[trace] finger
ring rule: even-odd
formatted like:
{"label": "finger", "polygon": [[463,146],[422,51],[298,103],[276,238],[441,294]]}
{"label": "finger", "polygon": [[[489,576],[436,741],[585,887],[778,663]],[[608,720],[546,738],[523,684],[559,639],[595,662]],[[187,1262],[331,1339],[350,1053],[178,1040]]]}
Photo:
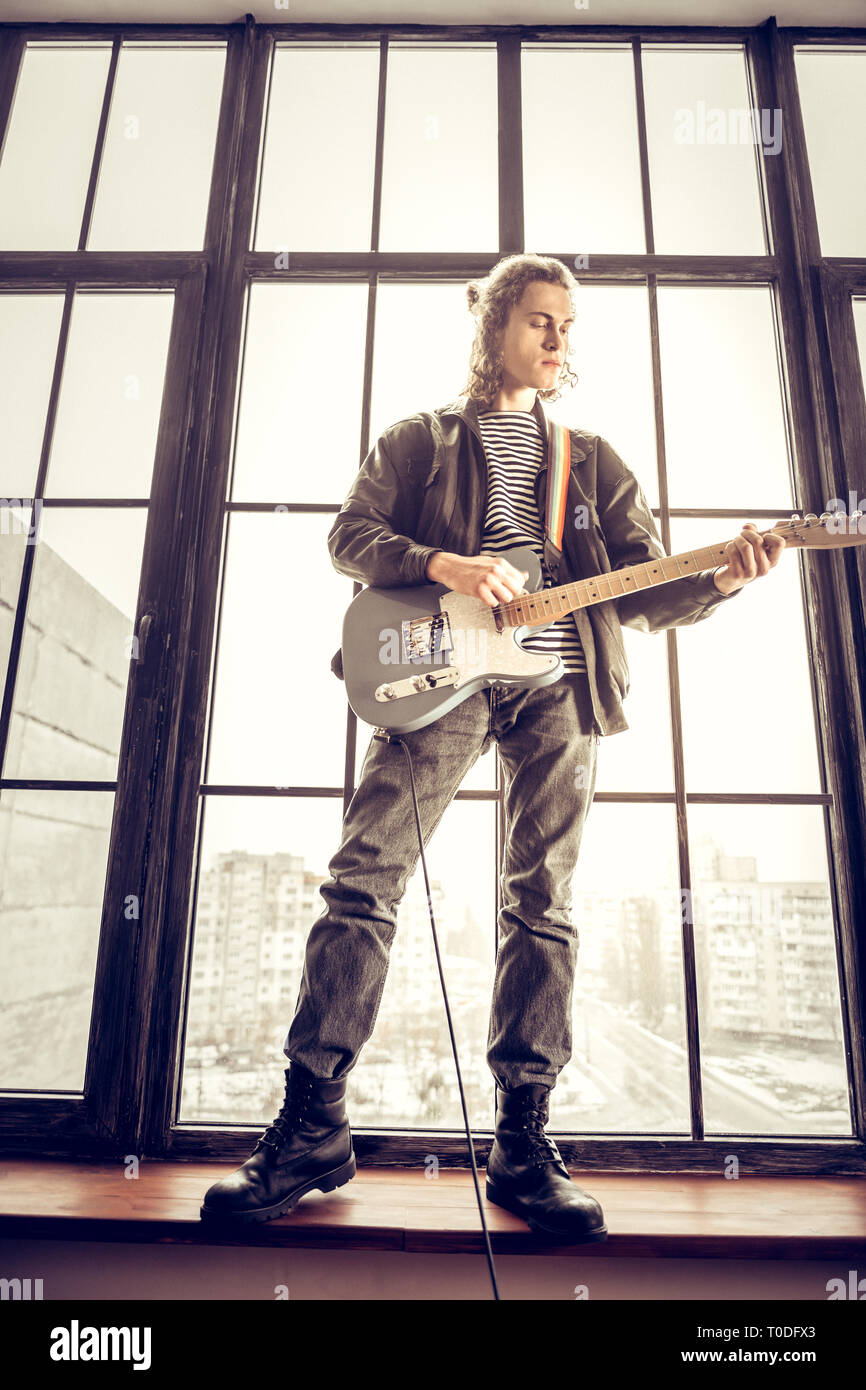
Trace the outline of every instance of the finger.
{"label": "finger", "polygon": [[764,548],[764,539],[758,531],[755,523],[748,523],[743,528],[746,541],[752,549],[756,576],[766,574],[770,568],[769,559]]}
{"label": "finger", "polygon": [[491,575],[496,575],[501,578],[505,576],[512,568],[508,562],[500,555],[482,553],[478,559],[484,561]]}
{"label": "finger", "polygon": [[509,602],[514,596],[511,589],[505,582],[494,575],[490,575],[487,580],[487,586],[493,593],[497,595],[497,602]]}
{"label": "finger", "polygon": [[768,573],[778,559],[779,551],[773,544],[772,540],[765,534],[760,537],[761,543],[759,551],[757,553],[759,557],[759,573],[764,574]]}
{"label": "finger", "polygon": [[741,561],[739,549],[735,540],[731,540],[725,547],[724,554],[726,562],[737,577],[741,577]]}
{"label": "finger", "polygon": [[498,601],[493,595],[488,585],[483,582],[479,585],[478,595],[485,603],[492,607],[497,605]]}
{"label": "finger", "polygon": [[756,568],[754,548],[743,536],[736,538],[734,543],[736,547],[736,557],[740,567],[739,577],[754,578],[757,572]]}
{"label": "finger", "polygon": [[513,586],[519,590],[523,585],[525,579],[529,576],[508,564],[501,573],[501,577],[504,582]]}
{"label": "finger", "polygon": [[770,532],[765,538],[765,548],[769,558],[769,563],[771,567],[776,565],[787,543],[785,538],[774,532]]}
{"label": "finger", "polygon": [[746,568],[748,561],[737,541],[731,541],[731,546],[730,555],[728,555],[728,566],[735,580],[748,580],[749,574]]}
{"label": "finger", "polygon": [[500,594],[506,602],[521,592],[523,585],[523,575],[507,562],[501,558],[494,566],[486,581],[493,591]]}

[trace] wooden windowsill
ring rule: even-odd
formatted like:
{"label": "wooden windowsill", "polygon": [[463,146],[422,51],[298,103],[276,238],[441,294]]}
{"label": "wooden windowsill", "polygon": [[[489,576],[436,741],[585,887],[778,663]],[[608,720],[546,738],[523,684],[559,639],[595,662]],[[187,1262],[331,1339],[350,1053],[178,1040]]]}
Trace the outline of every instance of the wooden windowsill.
{"label": "wooden windowsill", "polygon": [[[199,1207],[209,1185],[232,1170],[233,1164],[143,1160],[138,1178],[125,1178],[122,1162],[14,1157],[3,1159],[0,1189],[0,1236],[122,1242],[337,1248],[446,1253],[483,1253],[484,1246],[471,1169],[443,1169],[431,1180],[418,1168],[360,1167],[354,1180],[332,1193],[311,1192],[285,1217],[222,1234],[200,1220]],[[483,1168],[478,1173],[492,1250],[505,1254],[561,1254],[567,1250],[594,1256],[694,1257],[814,1260],[866,1258],[866,1182],[860,1177],[805,1177],[751,1176],[734,1181],[709,1175],[596,1173],[570,1168],[574,1181],[601,1202],[610,1232],[606,1242],[584,1246],[542,1241],[517,1217],[486,1201]]]}

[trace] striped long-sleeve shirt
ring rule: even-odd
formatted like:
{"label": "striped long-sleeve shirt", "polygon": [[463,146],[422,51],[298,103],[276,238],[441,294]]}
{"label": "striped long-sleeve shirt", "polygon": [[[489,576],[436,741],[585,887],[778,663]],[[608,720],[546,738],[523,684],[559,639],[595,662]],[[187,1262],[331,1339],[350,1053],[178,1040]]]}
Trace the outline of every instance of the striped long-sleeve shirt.
{"label": "striped long-sleeve shirt", "polygon": [[[519,545],[529,545],[539,557],[545,589],[554,583],[544,562],[544,525],[535,500],[534,482],[544,456],[543,437],[533,412],[517,411],[479,412],[478,416],[488,467],[488,497],[481,553],[496,554]],[[546,628],[525,637],[522,644],[527,649],[548,654],[556,651],[561,657],[567,672],[586,671],[586,664],[581,642],[572,614],[565,614]]]}

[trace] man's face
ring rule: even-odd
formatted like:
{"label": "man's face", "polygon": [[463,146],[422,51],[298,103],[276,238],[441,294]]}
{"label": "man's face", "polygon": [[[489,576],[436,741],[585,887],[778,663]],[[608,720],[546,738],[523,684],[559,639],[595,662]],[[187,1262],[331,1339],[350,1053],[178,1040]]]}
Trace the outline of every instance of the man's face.
{"label": "man's face", "polygon": [[542,281],[533,281],[527,285],[519,302],[512,309],[502,339],[503,364],[504,370],[503,387],[507,390],[529,387],[543,390],[552,388],[557,384],[568,343],[568,331],[573,321],[569,292],[561,286]]}

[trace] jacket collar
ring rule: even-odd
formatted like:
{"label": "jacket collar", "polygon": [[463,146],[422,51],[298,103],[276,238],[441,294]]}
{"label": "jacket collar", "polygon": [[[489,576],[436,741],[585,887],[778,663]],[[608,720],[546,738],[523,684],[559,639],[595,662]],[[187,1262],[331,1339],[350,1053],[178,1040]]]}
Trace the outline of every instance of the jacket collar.
{"label": "jacket collar", "polygon": [[[440,416],[455,415],[462,419],[484,447],[478,419],[478,412],[476,400],[467,394],[462,394],[455,402],[437,411]],[[549,445],[548,422],[540,397],[537,393],[531,410],[538,422],[542,437],[544,449],[543,469],[547,467]],[[574,430],[570,430],[571,440],[571,458],[581,460],[587,457],[586,451],[575,441]]]}

